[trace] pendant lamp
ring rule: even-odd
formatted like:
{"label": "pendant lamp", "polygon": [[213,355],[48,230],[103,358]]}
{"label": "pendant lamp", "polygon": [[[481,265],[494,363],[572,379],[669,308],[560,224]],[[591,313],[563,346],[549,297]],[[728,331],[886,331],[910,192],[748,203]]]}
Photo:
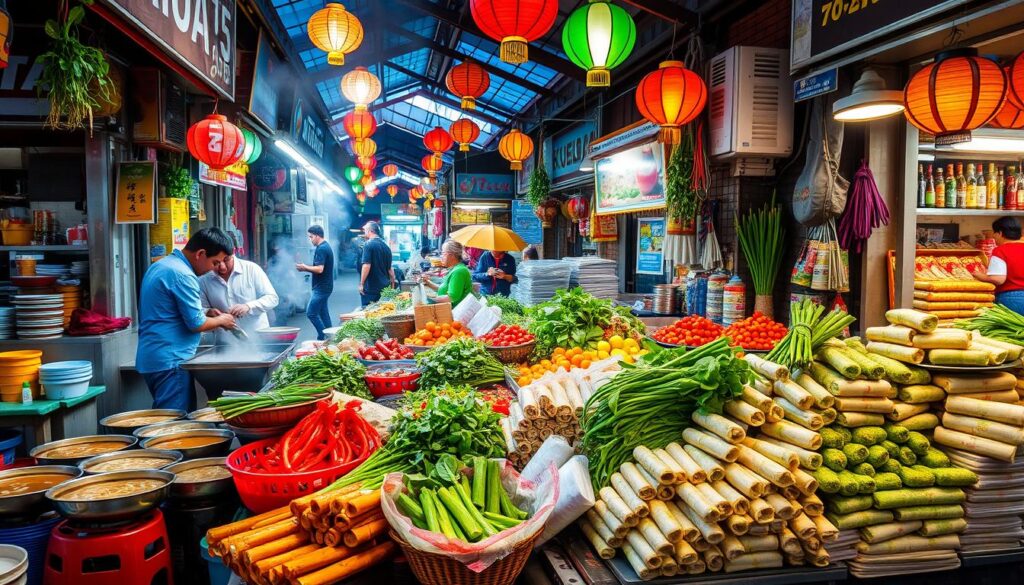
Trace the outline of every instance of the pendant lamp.
{"label": "pendant lamp", "polygon": [[373,157],[376,153],[378,148],[376,142],[371,138],[366,138],[366,139],[354,141],[353,146],[353,151],[358,157],[365,158]]}
{"label": "pendant lamp", "polygon": [[856,122],[876,120],[898,114],[904,111],[903,92],[896,90],[886,90],[884,80],[874,69],[866,69],[854,86],[849,96],[836,100],[833,104],[833,116],[835,120],[845,122]]}
{"label": "pendant lamp", "polygon": [[989,126],[1004,129],[1012,129],[1017,130],[1024,129],[1024,110],[1020,109],[1008,99],[1007,99],[997,115],[989,122]]}
{"label": "pendant lamp", "polygon": [[367,173],[375,169],[378,163],[377,159],[372,156],[370,157],[357,157],[357,166]]}
{"label": "pendant lamp", "polygon": [[446,86],[452,94],[461,99],[461,107],[468,110],[475,109],[477,100],[488,90],[490,83],[489,73],[479,64],[468,61],[452,67],[446,75]]}
{"label": "pendant lamp", "polygon": [[482,32],[492,39],[500,43],[499,58],[506,63],[520,64],[528,61],[528,43],[538,39],[547,33],[554,24],[558,14],[559,1],[555,0],[470,0],[470,8],[473,19]]}
{"label": "pendant lamp", "polygon": [[621,64],[632,52],[636,39],[636,26],[630,14],[622,8],[606,0],[590,0],[589,3],[578,8],[570,14],[565,23],[562,33],[562,43],[566,54],[573,63],[587,71],[586,86],[591,87],[609,87],[611,82],[610,70]]}
{"label": "pendant lamp", "polygon": [[472,143],[476,141],[480,134],[480,128],[474,121],[468,118],[460,118],[452,123],[449,130],[452,138],[459,143],[459,150],[463,152],[468,152]]}
{"label": "pendant lamp", "polygon": [[364,67],[356,67],[342,77],[340,84],[341,91],[345,98],[355,105],[355,110],[368,110],[368,104],[380,97],[382,89],[381,83],[377,76]]}
{"label": "pendant lamp", "polygon": [[707,88],[700,76],[685,67],[681,61],[664,61],[659,65],[659,69],[645,76],[638,85],[635,95],[636,104],[641,114],[648,120],[661,126],[659,141],[668,144],[678,144],[681,137],[680,127],[696,118],[705,107],[707,100]]}
{"label": "pendant lamp", "polygon": [[1008,80],[1007,99],[1019,109],[1024,110],[1024,50],[1016,56],[1016,57],[1004,70]]}
{"label": "pendant lamp", "polygon": [[314,46],[328,53],[328,64],[339,66],[344,64],[345,55],[357,49],[363,40],[364,32],[360,21],[341,4],[337,3],[328,3],[324,8],[313,14],[307,25],[308,35]]}
{"label": "pendant lamp", "polygon": [[924,67],[914,74],[904,89],[905,114],[909,122],[922,131],[935,136],[937,144],[953,144],[970,140],[970,131],[986,124],[999,112],[1006,98],[1007,80],[1002,68],[992,60],[978,56],[977,50],[968,48],[951,50],[938,54],[934,62]]}
{"label": "pendant lamp", "polygon": [[245,146],[245,142],[241,129],[229,122],[225,116],[218,114],[211,114],[201,121],[191,126],[187,133],[187,147],[192,156],[215,170],[221,170],[241,159]]}
{"label": "pendant lamp", "polygon": [[517,129],[513,129],[499,140],[498,150],[502,157],[509,161],[511,170],[522,170],[522,163],[532,155],[534,149],[534,145],[531,138]]}
{"label": "pendant lamp", "polygon": [[443,128],[436,125],[433,129],[427,132],[423,139],[424,146],[436,156],[440,158],[441,155],[451,149],[454,143],[452,136]]}
{"label": "pendant lamp", "polygon": [[429,177],[435,177],[438,172],[440,172],[443,166],[443,159],[436,155],[432,154],[428,154],[422,158],[421,163],[422,168],[427,172]]}

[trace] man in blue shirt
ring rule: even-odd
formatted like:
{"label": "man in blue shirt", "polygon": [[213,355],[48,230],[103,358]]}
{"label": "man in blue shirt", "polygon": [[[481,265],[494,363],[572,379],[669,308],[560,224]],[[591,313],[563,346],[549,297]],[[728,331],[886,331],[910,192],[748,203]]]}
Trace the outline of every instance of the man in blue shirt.
{"label": "man in blue shirt", "polygon": [[488,295],[498,294],[509,297],[511,284],[517,281],[515,260],[508,254],[502,251],[487,251],[480,257],[473,275],[473,280],[481,284],[480,288],[481,294]]}
{"label": "man in blue shirt", "polygon": [[317,340],[325,340],[327,337],[323,330],[332,326],[332,321],[329,308],[329,298],[333,291],[334,279],[334,253],[331,245],[326,241],[323,227],[315,224],[308,227],[307,232],[310,241],[315,248],[312,266],[302,263],[296,264],[296,268],[301,272],[309,272],[312,276],[311,282],[312,292],[310,300],[307,306],[307,317],[313,325],[317,333]]}
{"label": "man in blue shirt", "polygon": [[193,235],[182,250],[175,250],[168,256],[149,267],[143,279],[139,302],[139,327],[136,368],[143,376],[154,400],[153,407],[190,411],[196,408],[196,399],[191,374],[179,367],[180,363],[193,357],[199,344],[201,333],[222,327],[228,329],[235,326],[234,317],[229,313],[207,318],[202,306],[199,276],[216,269],[233,251],[233,244],[224,232],[216,228],[206,228]]}

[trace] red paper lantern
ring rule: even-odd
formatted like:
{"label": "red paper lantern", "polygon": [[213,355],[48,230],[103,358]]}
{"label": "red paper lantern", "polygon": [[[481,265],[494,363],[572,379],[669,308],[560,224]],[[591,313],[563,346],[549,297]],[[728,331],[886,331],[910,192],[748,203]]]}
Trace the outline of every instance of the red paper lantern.
{"label": "red paper lantern", "polygon": [[522,170],[522,163],[532,155],[534,149],[534,145],[531,138],[517,129],[513,129],[499,141],[498,150],[502,157],[510,162],[510,170]]}
{"label": "red paper lantern", "polygon": [[378,162],[375,157],[371,156],[372,157],[358,157],[356,163],[358,167],[362,169],[366,173],[368,173],[376,168]]}
{"label": "red paper lantern", "polygon": [[399,191],[399,186],[392,184],[387,186],[386,191],[393,201],[397,195]]}
{"label": "red paper lantern", "polygon": [[215,170],[221,170],[240,160],[244,151],[245,143],[241,129],[229,122],[225,116],[218,114],[211,114],[201,121],[191,126],[187,133],[187,143],[188,149],[192,156]]}
{"label": "red paper lantern", "polygon": [[1004,69],[1008,82],[1007,95],[1007,99],[1019,109],[1024,110],[1024,52],[1020,52],[1010,65]]}
{"label": "red paper lantern", "polygon": [[635,98],[638,109],[646,119],[661,126],[660,141],[669,144],[678,144],[681,137],[680,127],[696,118],[705,107],[707,100],[707,87],[699,75],[686,68],[681,61],[663,61],[658,70],[647,75],[643,78],[636,89]]}
{"label": "red paper lantern", "polygon": [[392,163],[384,165],[382,169],[382,173],[387,177],[393,177],[397,175],[399,170],[396,164]]}
{"label": "red paper lantern", "polygon": [[468,110],[475,109],[477,99],[484,95],[488,89],[490,82],[489,73],[479,64],[468,61],[454,66],[446,75],[446,85],[450,92],[461,99],[461,107]]}
{"label": "red paper lantern", "polygon": [[342,121],[343,126],[349,138],[356,142],[370,138],[375,132],[377,128],[377,123],[373,115],[368,110],[356,110],[345,115]]}
{"label": "red paper lantern", "polygon": [[978,56],[976,49],[958,49],[937,54],[934,62],[922,68],[910,79],[904,90],[905,114],[909,122],[922,131],[934,135],[938,139],[944,137],[953,138],[941,142],[961,141],[958,136],[984,125],[995,117],[1005,101],[1007,92],[1007,79],[1002,69],[992,60]]}
{"label": "red paper lantern", "polygon": [[423,142],[427,149],[439,157],[443,153],[451,149],[454,143],[452,136],[442,127],[436,126],[423,137]]}
{"label": "red paper lantern", "polygon": [[558,14],[559,2],[555,0],[470,0],[470,8],[473,19],[482,32],[494,40],[500,41],[500,57],[502,61],[514,64],[525,63],[528,59],[528,43],[537,40],[548,32],[554,24]]}
{"label": "red paper lantern", "polygon": [[1020,109],[1008,99],[1007,99],[1000,111],[989,123],[991,127],[1006,129],[1024,129],[1024,110]]}
{"label": "red paper lantern", "polygon": [[569,217],[575,224],[589,215],[589,199],[582,196],[578,196],[569,200],[567,207]]}
{"label": "red paper lantern", "polygon": [[360,192],[355,195],[356,199],[360,204],[361,205],[365,204],[367,197],[366,193],[364,192]]}
{"label": "red paper lantern", "polygon": [[455,141],[459,143],[459,150],[463,152],[468,152],[472,143],[477,140],[480,134],[480,128],[473,120],[466,118],[461,118],[453,122],[450,128],[450,134]]}
{"label": "red paper lantern", "polygon": [[0,69],[7,68],[9,59],[11,43],[13,35],[13,23],[9,13],[6,9],[5,3],[0,2]]}
{"label": "red paper lantern", "polygon": [[430,154],[423,157],[421,164],[423,168],[428,174],[431,177],[435,177],[438,172],[440,172],[443,166],[443,160],[437,155]]}

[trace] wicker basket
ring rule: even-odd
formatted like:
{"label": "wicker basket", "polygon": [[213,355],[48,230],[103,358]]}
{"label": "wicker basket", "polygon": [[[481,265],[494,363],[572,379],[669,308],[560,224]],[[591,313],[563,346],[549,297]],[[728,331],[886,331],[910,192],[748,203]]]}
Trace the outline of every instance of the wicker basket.
{"label": "wicker basket", "polygon": [[415,321],[413,315],[406,315],[390,315],[380,318],[386,334],[391,338],[401,341],[415,333]]}
{"label": "wicker basket", "polygon": [[526,361],[533,352],[536,346],[536,341],[532,341],[524,344],[513,346],[497,347],[488,345],[486,348],[496,359],[504,364],[518,364]]}
{"label": "wicker basket", "polygon": [[445,555],[421,551],[413,547],[394,531],[390,531],[391,538],[397,542],[402,549],[417,580],[424,585],[511,585],[522,571],[532,551],[534,544],[544,530],[537,530],[533,536],[519,543],[509,555],[497,561],[480,573],[473,572],[460,562]]}

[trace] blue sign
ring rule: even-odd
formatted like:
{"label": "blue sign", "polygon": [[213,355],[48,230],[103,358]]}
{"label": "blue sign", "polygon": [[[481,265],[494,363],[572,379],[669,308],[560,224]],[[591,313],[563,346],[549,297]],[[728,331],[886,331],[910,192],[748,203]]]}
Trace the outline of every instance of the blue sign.
{"label": "blue sign", "polygon": [[579,170],[581,163],[587,158],[590,143],[598,137],[598,130],[596,122],[586,122],[573,125],[566,130],[552,137],[548,142],[546,162],[552,185],[557,186],[582,178],[590,178],[592,173]]}
{"label": "blue sign", "polygon": [[295,142],[316,160],[323,159],[328,132],[325,124],[319,119],[314,108],[306,103],[302,98],[296,98],[291,124],[291,134]]}
{"label": "blue sign", "polygon": [[637,247],[636,274],[664,275],[664,241],[666,234],[666,218],[638,218]]}
{"label": "blue sign", "polygon": [[512,205],[512,229],[516,233],[528,244],[541,244],[543,240],[543,230],[541,222],[534,212],[534,207],[521,200],[513,200]]}
{"label": "blue sign", "polygon": [[456,178],[455,193],[455,200],[475,199],[492,200],[508,200],[513,198],[514,190],[515,175],[508,174],[459,173]]}
{"label": "blue sign", "polygon": [[838,69],[834,68],[823,72],[801,78],[794,81],[794,101],[797,102],[833,92],[837,90],[837,77]]}

